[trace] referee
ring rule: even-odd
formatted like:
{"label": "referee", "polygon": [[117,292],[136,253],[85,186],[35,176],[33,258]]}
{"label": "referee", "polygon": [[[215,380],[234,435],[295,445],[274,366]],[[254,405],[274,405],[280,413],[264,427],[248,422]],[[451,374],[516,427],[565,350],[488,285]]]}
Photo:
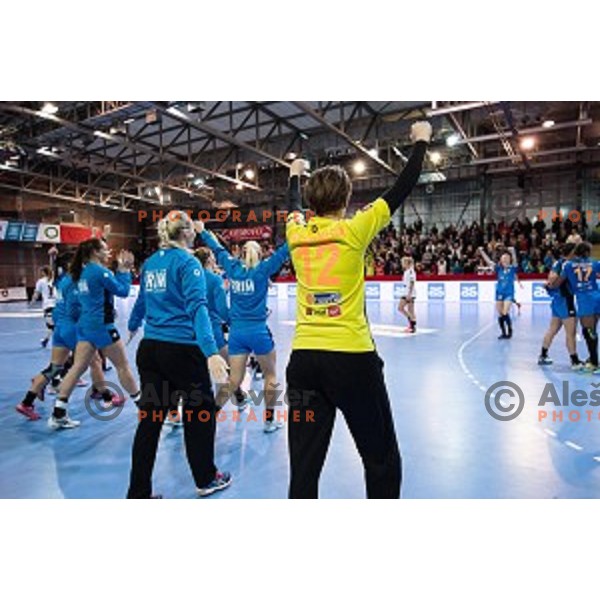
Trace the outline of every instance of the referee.
{"label": "referee", "polygon": [[391,216],[408,196],[418,180],[432,129],[428,122],[418,122],[412,125],[411,138],[415,144],[410,159],[392,187],[379,198],[348,220],[345,215],[352,190],[351,182],[345,170],[338,166],[327,166],[312,173],[304,194],[315,216],[306,223],[301,212],[300,178],[305,162],[297,159],[291,166],[291,185],[295,190],[290,199],[286,236],[297,278],[297,325],[286,375],[290,407],[297,418],[290,418],[288,436],[291,470],[289,498],[318,498],[318,483],[329,445],[337,408],[344,416],[364,464],[367,496],[371,498],[399,498],[401,482],[401,462],[383,370],[383,362],[376,351],[365,313],[364,268],[365,251],[378,232],[390,222]]}

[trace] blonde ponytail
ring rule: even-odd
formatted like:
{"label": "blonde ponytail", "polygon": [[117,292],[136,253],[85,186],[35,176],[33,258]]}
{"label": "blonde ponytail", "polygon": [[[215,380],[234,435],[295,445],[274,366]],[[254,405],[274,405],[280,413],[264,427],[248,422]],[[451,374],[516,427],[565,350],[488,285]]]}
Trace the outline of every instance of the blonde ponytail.
{"label": "blonde ponytail", "polygon": [[244,263],[247,269],[251,269],[255,267],[260,263],[262,254],[262,250],[260,246],[257,242],[253,241],[248,241],[244,246]]}
{"label": "blonde ponytail", "polygon": [[157,227],[159,239],[159,247],[165,249],[174,247],[177,248],[184,248],[184,244],[181,243],[181,236],[182,230],[193,225],[190,218],[184,211],[173,210],[168,213],[167,216],[160,220]]}

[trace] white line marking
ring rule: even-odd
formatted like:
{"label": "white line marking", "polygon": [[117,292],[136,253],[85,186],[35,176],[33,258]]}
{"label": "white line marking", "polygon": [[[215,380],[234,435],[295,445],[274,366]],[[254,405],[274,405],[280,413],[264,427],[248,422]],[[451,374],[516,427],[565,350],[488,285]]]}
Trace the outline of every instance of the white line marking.
{"label": "white line marking", "polygon": [[464,358],[464,352],[468,346],[481,336],[492,327],[494,326],[495,322],[491,322],[483,328],[477,333],[469,339],[462,344],[457,353],[458,360],[462,370],[465,375],[470,379],[483,391],[486,389],[478,383],[476,379],[470,370],[466,365]]}
{"label": "white line marking", "polygon": [[553,431],[549,429],[545,428],[543,431],[548,435],[552,436],[552,437],[556,438],[557,436],[556,432]]}
{"label": "white line marking", "polygon": [[17,334],[37,334],[44,333],[44,329],[40,328],[39,329],[21,330],[17,330],[9,332],[6,332],[0,333],[0,336],[13,336]]}
{"label": "white line marking", "polygon": [[584,448],[570,441],[565,441],[564,444],[569,447],[573,449],[578,451],[582,451],[583,449]]}

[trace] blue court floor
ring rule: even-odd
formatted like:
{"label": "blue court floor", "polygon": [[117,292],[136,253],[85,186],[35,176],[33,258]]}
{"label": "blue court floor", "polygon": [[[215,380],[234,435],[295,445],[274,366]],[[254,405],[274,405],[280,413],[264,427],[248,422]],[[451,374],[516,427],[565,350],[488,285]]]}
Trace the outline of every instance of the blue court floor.
{"label": "blue court floor", "polygon": [[[600,407],[538,406],[541,396],[556,390],[557,404],[563,400],[564,389],[590,395],[600,384],[600,377],[571,372],[561,331],[550,353],[556,364],[542,369],[535,364],[549,316],[549,307],[524,305],[520,317],[515,316],[515,337],[510,341],[499,341],[492,304],[417,304],[420,332],[415,337],[402,334],[405,323],[391,302],[369,301],[368,310],[378,349],[383,359],[404,466],[403,498],[600,498]],[[136,408],[129,402],[117,419],[105,422],[92,419],[83,406],[84,390],[77,390],[71,401],[71,415],[83,422],[77,430],[50,432],[44,419],[31,423],[15,412],[14,405],[22,398],[32,376],[45,366],[51,353],[38,345],[44,329],[40,312],[30,311],[23,303],[0,306],[0,498],[123,498],[127,490],[131,446],[136,424]],[[240,422],[234,422],[231,409],[217,428],[217,467],[233,472],[234,484],[218,498],[286,498],[288,479],[288,461],[285,429],[265,436],[260,423],[250,421],[242,414]],[[361,463],[343,419],[339,414],[320,488],[322,498],[364,498],[364,489]],[[153,480],[155,491],[169,498],[195,498],[194,487],[185,458],[181,429],[164,426]],[[505,422],[490,417],[484,403],[486,389],[498,381],[512,381],[522,389],[526,405],[518,418]],[[282,385],[293,332],[293,304],[272,299],[270,323],[279,351],[278,370]],[[44,418],[50,414],[52,399],[37,405]],[[134,365],[137,340],[127,350]],[[498,410],[507,409],[506,397],[501,398]],[[580,357],[588,356],[579,342]],[[115,382],[114,369],[106,379]],[[542,408],[549,416],[540,420]]]}

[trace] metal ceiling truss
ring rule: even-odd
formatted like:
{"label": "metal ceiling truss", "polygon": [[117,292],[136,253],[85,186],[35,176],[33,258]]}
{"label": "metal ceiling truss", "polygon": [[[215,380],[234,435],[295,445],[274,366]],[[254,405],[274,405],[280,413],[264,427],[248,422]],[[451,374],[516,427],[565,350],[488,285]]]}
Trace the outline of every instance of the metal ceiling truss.
{"label": "metal ceiling truss", "polygon": [[[328,158],[332,146],[345,147],[377,166],[366,173],[357,187],[378,185],[380,179],[398,173],[395,167],[408,134],[408,118],[439,117],[442,131],[455,131],[459,138],[453,151],[445,150],[445,139],[435,138],[433,146],[449,156],[443,167],[460,179],[463,169],[481,171],[490,165],[508,163],[513,170],[548,167],[581,157],[586,161],[600,147],[590,144],[590,130],[583,129],[593,123],[592,114],[599,104],[587,102],[563,104],[562,117],[552,129],[551,145],[525,154],[518,144],[523,135],[548,132],[543,126],[528,126],[521,116],[528,108],[499,101],[448,102],[416,103],[349,101],[295,102],[235,102],[223,101],[196,103],[151,101],[147,102],[61,102],[59,114],[42,113],[39,103],[0,103],[0,133],[4,140],[22,140],[27,154],[16,169],[2,168],[0,180],[5,187],[24,182],[24,191],[35,193],[36,186],[76,202],[91,200],[101,206],[120,206],[127,209],[140,204],[160,205],[159,199],[147,197],[146,190],[159,188],[181,204],[214,201],[218,197],[240,196],[233,186],[243,187],[244,200],[262,201],[283,192],[292,152],[316,159],[317,165]],[[265,172],[259,181],[243,177],[237,165],[251,166]],[[43,157],[39,155],[40,145],[58,149]],[[371,152],[376,147],[388,154]],[[538,161],[556,156],[557,161]],[[270,180],[272,189],[262,184]]]}

